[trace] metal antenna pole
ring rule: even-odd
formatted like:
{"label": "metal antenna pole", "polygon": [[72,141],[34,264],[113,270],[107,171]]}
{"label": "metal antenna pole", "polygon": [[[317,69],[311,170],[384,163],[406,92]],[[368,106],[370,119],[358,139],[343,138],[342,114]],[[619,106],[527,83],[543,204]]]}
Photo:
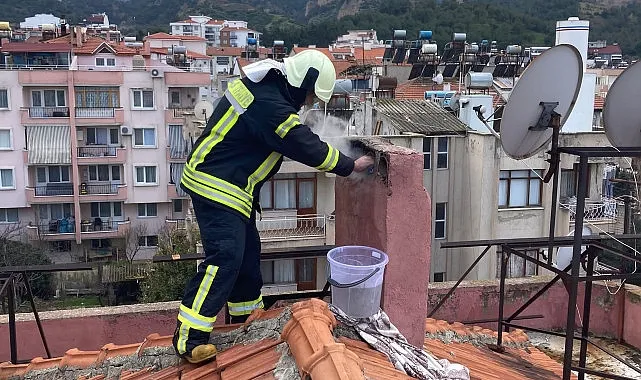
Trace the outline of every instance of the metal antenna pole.
{"label": "metal antenna pole", "polygon": [[556,233],[556,219],[558,204],[559,171],[560,155],[558,151],[558,144],[560,128],[560,115],[555,113],[551,120],[551,125],[553,132],[550,162],[550,169],[553,176],[552,193],[550,216],[549,238],[547,258],[548,264],[552,265],[552,257],[554,249],[554,240]]}

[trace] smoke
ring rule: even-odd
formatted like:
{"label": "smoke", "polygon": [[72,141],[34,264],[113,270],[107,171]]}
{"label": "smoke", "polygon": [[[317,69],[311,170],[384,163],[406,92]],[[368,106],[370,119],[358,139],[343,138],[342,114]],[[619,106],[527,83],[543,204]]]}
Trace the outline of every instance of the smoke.
{"label": "smoke", "polygon": [[349,122],[331,115],[327,115],[321,110],[315,110],[311,109],[304,112],[301,118],[303,122],[311,128],[313,132],[317,134],[321,139],[334,147],[344,154],[355,159],[362,155],[359,149],[354,148],[348,138]]}

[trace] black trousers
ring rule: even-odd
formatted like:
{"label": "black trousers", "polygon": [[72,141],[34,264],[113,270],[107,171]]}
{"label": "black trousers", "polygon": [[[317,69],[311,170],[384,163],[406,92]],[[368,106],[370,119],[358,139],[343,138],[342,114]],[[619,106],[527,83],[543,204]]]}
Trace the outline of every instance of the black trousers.
{"label": "black trousers", "polygon": [[247,221],[237,214],[212,205],[196,197],[191,197],[206,258],[199,266],[196,274],[188,284],[180,307],[174,345],[179,355],[189,354],[196,346],[208,343],[210,333],[216,320],[216,316],[226,303],[233,322],[243,322],[252,311],[263,307],[261,289],[263,284],[260,268],[260,256],[261,244],[254,217]]}

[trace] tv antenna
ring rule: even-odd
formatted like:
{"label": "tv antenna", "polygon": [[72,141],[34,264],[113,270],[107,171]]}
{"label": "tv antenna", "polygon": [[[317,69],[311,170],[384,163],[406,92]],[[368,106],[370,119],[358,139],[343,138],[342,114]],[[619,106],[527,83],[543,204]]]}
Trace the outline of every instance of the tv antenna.
{"label": "tv antenna", "polygon": [[207,101],[201,101],[194,106],[194,116],[198,121],[206,123],[209,118],[213,113],[214,109],[213,104]]}
{"label": "tv antenna", "polygon": [[603,112],[603,121],[607,138],[614,147],[621,148],[635,148],[641,146],[641,113],[639,107],[639,100],[641,97],[641,62],[636,62],[623,71],[614,82],[610,88],[606,97]]}

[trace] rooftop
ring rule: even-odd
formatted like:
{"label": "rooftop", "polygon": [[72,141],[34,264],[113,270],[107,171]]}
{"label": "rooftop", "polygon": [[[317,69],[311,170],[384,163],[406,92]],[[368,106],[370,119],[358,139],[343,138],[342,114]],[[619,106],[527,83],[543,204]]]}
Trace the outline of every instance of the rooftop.
{"label": "rooftop", "polygon": [[377,99],[375,107],[376,111],[381,113],[388,117],[394,123],[394,127],[401,132],[408,132],[419,133],[429,135],[436,134],[459,133],[465,133],[469,128],[455,116],[440,106],[432,102],[420,100]]}
{"label": "rooftop", "polygon": [[197,36],[170,35],[170,34],[162,32],[157,32],[159,33],[152,34],[144,37],[144,40],[152,39],[161,40],[166,40],[187,41],[206,41],[204,38]]}
{"label": "rooftop", "polygon": [[[0,363],[0,379],[48,379],[55,378],[97,380],[116,378],[132,380],[171,379],[260,379],[297,378],[296,373],[309,374],[314,379],[352,379],[362,377],[373,380],[412,379],[395,368],[385,355],[371,348],[359,338],[355,330],[338,323],[325,302],[312,298],[287,307],[255,312],[245,325],[225,325],[216,327],[210,341],[218,346],[219,353],[214,361],[200,366],[178,362],[171,345],[171,336],[149,335],[143,342],[123,345],[107,344],[97,351],[68,350],[64,356],[51,359],[36,358],[25,364]],[[530,344],[527,335],[518,329],[504,335],[506,352],[499,354],[485,347],[488,342],[493,342],[497,333],[491,330],[431,319],[426,319],[425,324],[427,332],[423,348],[438,358],[469,367],[471,380],[510,379],[559,379],[562,367]]]}

